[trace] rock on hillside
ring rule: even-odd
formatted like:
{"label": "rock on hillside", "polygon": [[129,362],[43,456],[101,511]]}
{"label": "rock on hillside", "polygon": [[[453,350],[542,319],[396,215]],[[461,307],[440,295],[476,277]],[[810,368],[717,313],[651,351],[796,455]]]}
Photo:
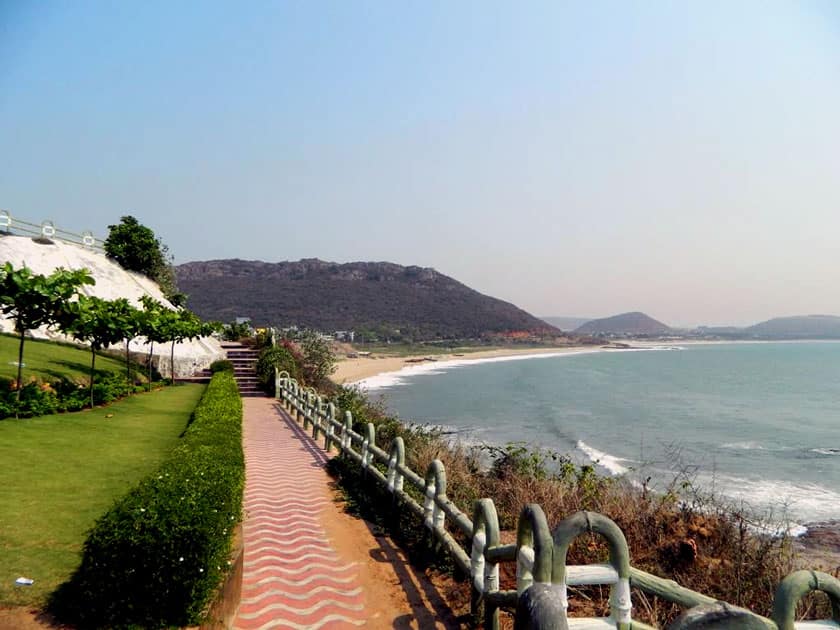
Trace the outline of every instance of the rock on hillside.
{"label": "rock on hillside", "polygon": [[765,321],[742,330],[745,335],[765,338],[786,339],[830,339],[840,338],[840,317],[829,315],[808,315],[806,316],[780,317]]}
{"label": "rock on hillside", "polygon": [[290,262],[271,263],[232,259],[188,263],[176,267],[177,284],[188,296],[188,306],[203,317],[228,322],[239,316],[250,317],[255,325],[300,325],[324,331],[371,329],[387,325],[415,339],[458,338],[475,338],[488,334],[522,331],[537,333],[559,334],[555,328],[511,304],[482,294],[432,269],[381,262],[357,262],[341,264],[312,259]]}
{"label": "rock on hillside", "polygon": [[[81,289],[85,294],[106,299],[126,298],[136,306],[140,306],[139,298],[143,295],[148,295],[173,309],[173,307],[164,297],[156,283],[142,275],[127,271],[103,255],[83,247],[59,241],[46,243],[22,236],[0,235],[0,264],[10,262],[16,267],[27,266],[36,273],[47,275],[58,267],[69,269],[88,269],[96,281],[96,285],[86,285]],[[199,371],[224,354],[218,342],[210,337],[175,345],[175,366],[176,376],[187,376]],[[157,343],[154,347],[154,360],[161,374],[169,375],[169,345],[163,346]],[[57,333],[44,329],[33,331],[33,337],[72,341]],[[148,356],[148,344],[135,340],[130,347],[132,352]],[[0,332],[14,332],[14,323],[0,316]]]}
{"label": "rock on hillside", "polygon": [[672,329],[665,324],[656,320],[641,312],[630,312],[606,318],[589,321],[575,330],[575,334],[590,335],[606,334],[629,335],[659,335],[671,333]]}

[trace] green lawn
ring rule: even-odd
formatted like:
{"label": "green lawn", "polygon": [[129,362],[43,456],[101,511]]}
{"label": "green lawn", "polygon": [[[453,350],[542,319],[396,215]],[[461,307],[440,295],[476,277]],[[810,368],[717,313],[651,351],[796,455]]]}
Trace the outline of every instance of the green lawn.
{"label": "green lawn", "polygon": [[[24,384],[33,375],[42,380],[51,381],[66,376],[78,382],[88,382],[91,352],[87,349],[26,338],[24,349],[24,366],[22,378]],[[19,342],[19,337],[2,334],[0,338],[0,377],[16,379]],[[98,354],[96,362],[97,373],[113,372],[124,373],[125,369],[124,362],[106,355]]]}
{"label": "green lawn", "polygon": [[[181,385],[134,396],[108,406],[80,412],[20,420],[10,419],[0,420],[0,606],[41,605],[48,594],[69,577],[80,560],[80,552],[87,531],[114,501],[147,474],[151,473],[175,446],[204,390],[204,385]],[[49,356],[44,360],[66,370],[65,350],[74,350],[46,343]],[[29,587],[16,586],[13,581],[20,576],[35,579],[34,585]],[[29,363],[35,347],[44,345],[27,342],[25,362]]]}

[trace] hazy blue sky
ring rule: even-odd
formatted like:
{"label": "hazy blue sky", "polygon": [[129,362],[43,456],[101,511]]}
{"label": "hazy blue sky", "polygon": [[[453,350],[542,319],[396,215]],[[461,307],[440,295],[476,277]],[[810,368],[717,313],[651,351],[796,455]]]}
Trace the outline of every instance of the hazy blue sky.
{"label": "hazy blue sky", "polygon": [[821,2],[427,2],[23,2],[0,0],[0,207],[25,218],[103,234],[122,214],[133,214],[159,234],[180,262],[233,257],[274,261],[313,257],[337,261],[382,260],[433,267],[481,291],[513,302],[537,314],[600,316],[640,309],[671,324],[749,323],[777,315],[840,311],[840,2]]}

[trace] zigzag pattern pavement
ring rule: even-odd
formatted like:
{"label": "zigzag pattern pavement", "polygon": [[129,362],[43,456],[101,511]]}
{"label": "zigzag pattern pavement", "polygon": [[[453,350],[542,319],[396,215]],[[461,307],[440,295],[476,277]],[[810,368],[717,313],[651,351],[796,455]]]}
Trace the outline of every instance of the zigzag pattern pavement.
{"label": "zigzag pattern pavement", "polygon": [[343,560],[332,547],[318,517],[324,509],[336,509],[329,494],[328,477],[323,468],[327,460],[325,455],[279,407],[272,398],[244,398],[244,446],[246,461],[246,484],[244,502],[244,569],[241,604],[234,627],[240,630],[348,628],[364,625],[366,620],[364,594],[359,581],[356,565]]}

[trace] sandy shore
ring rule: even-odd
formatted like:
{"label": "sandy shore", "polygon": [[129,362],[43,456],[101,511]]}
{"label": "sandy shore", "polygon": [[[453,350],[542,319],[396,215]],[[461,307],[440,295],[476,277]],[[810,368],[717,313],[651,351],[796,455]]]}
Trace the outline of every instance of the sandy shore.
{"label": "sandy shore", "polygon": [[583,350],[592,351],[600,348],[596,346],[576,346],[572,347],[509,349],[498,349],[460,353],[391,357],[393,356],[376,356],[345,359],[338,362],[336,371],[332,376],[332,380],[339,384],[353,383],[376,375],[398,371],[405,367],[418,364],[420,360],[427,356],[438,362],[457,360],[466,361],[490,358],[513,356],[570,353],[579,352]]}

